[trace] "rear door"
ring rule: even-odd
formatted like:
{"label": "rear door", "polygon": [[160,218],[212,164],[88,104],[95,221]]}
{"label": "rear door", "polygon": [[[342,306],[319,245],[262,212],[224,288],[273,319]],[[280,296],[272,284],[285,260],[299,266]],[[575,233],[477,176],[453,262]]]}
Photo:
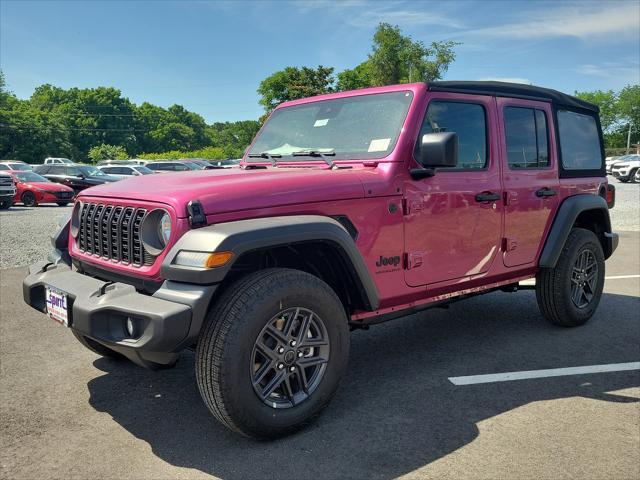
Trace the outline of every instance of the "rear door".
{"label": "rear door", "polygon": [[547,103],[498,97],[497,102],[500,121],[502,127],[501,144],[505,209],[505,236],[503,240],[503,264],[508,267],[522,266],[533,263],[536,259],[546,233],[555,215],[559,201],[559,184],[557,159],[554,146],[556,143],[551,105]]}

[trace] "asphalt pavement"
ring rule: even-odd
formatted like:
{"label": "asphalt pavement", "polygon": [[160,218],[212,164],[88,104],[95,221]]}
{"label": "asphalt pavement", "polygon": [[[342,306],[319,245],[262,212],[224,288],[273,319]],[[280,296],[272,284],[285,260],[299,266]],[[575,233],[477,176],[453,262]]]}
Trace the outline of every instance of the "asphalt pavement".
{"label": "asphalt pavement", "polygon": [[68,331],[22,303],[21,286],[25,268],[0,270],[0,477],[14,479],[54,478],[77,479],[116,478],[139,479],[184,478],[265,479],[295,478],[340,479],[350,478],[561,479],[640,479],[640,374],[637,370],[455,386],[450,377],[633,362],[640,362],[640,233],[622,231],[620,247],[607,265],[605,293],[596,316],[585,326],[567,330],[546,324],[538,312],[533,291],[493,293],[372,327],[369,331],[353,331],[349,371],[331,405],[311,427],[291,437],[271,442],[250,441],[228,431],[213,419],[199,397],[193,372],[194,354],[186,353],[173,370],[150,372],[127,362],[102,359],[80,346]]}

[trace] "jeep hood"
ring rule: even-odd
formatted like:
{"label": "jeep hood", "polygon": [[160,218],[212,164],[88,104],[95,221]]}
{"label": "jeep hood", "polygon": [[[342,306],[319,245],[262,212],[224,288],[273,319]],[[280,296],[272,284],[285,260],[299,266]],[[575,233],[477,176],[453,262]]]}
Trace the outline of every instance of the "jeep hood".
{"label": "jeep hood", "polygon": [[206,215],[243,210],[281,206],[292,204],[364,198],[364,187],[360,176],[362,168],[352,168],[331,170],[327,168],[279,167],[265,169],[249,169],[207,170],[150,175],[135,177],[86,189],[79,196],[80,200],[84,197],[101,197],[145,201],[171,205],[180,217],[187,217],[186,205],[192,200],[200,200]]}

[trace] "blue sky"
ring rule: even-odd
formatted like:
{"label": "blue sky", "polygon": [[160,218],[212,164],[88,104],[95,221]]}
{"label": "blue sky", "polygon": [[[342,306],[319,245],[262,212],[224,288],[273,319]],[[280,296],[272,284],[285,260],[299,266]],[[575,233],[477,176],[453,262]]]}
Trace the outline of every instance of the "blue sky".
{"label": "blue sky", "polygon": [[640,1],[551,1],[364,1],[228,1],[34,1],[0,0],[0,67],[4,71],[9,88],[21,98],[28,98],[38,84],[47,83],[66,88],[75,87],[115,86],[136,103],[148,101],[165,107],[177,103],[204,116],[207,122],[256,118],[262,113],[256,89],[262,78],[288,65],[333,66],[337,71],[352,67],[366,59],[376,25],[382,21],[400,26],[404,33],[427,43],[436,40],[455,40],[463,43],[456,49],[458,56],[445,78],[462,80],[504,79],[551,87],[570,93],[576,90],[619,89],[629,83],[640,83]]}

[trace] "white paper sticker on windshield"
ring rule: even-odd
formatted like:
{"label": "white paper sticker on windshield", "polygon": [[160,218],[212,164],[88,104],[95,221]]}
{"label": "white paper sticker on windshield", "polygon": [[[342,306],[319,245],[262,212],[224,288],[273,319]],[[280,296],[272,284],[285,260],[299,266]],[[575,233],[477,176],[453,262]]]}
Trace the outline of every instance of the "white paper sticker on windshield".
{"label": "white paper sticker on windshield", "polygon": [[391,139],[389,138],[384,138],[382,139],[375,139],[371,141],[369,146],[368,148],[368,152],[374,152],[385,151],[388,149]]}
{"label": "white paper sticker on windshield", "polygon": [[329,119],[319,119],[315,121],[314,126],[315,127],[321,127],[327,125]]}

